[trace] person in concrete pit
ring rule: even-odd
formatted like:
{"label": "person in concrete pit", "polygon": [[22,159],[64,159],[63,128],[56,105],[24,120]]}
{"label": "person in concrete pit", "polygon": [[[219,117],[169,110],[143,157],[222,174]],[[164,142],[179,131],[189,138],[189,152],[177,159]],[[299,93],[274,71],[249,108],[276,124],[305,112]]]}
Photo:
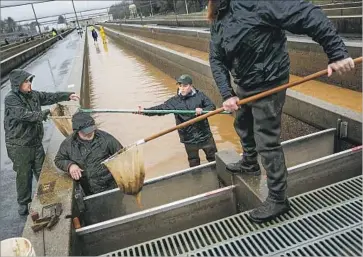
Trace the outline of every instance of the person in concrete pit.
{"label": "person in concrete pit", "polygon": [[74,100],[79,100],[79,97],[73,92],[61,92],[51,93],[32,90],[32,82],[35,76],[24,70],[20,69],[15,69],[9,73],[9,77],[11,84],[11,90],[5,97],[4,125],[6,146],[8,155],[13,163],[13,168],[16,173],[17,201],[19,205],[18,212],[21,216],[28,214],[28,205],[31,201],[32,185],[33,174],[38,181],[45,156],[42,142],[44,131],[42,122],[46,120],[51,111],[48,109],[42,111],[41,106],[51,105],[61,101]]}
{"label": "person in concrete pit", "polygon": [[73,115],[72,120],[73,133],[62,142],[60,147],[54,160],[56,166],[60,169],[69,173],[72,178],[80,183],[86,195],[89,195],[109,190],[117,187],[116,182],[107,167],[100,162],[102,162],[123,148],[120,142],[107,132],[97,129],[94,119],[88,114],[83,112],[79,112]]}
{"label": "person in concrete pit", "polygon": [[[347,49],[332,23],[326,16],[321,9],[306,1],[291,0],[281,1],[270,1],[208,0],[208,18],[211,23],[211,35],[209,61],[214,79],[224,100],[223,106],[226,111],[236,111],[234,126],[240,138],[243,149],[243,156],[240,161],[227,165],[230,171],[259,177],[261,173],[257,159],[257,155],[261,155],[261,161],[267,173],[268,197],[261,205],[250,212],[249,219],[254,222],[259,223],[271,220],[276,217],[289,211],[290,207],[287,195],[287,173],[284,154],[280,144],[281,120],[282,109],[285,101],[286,91],[280,92],[240,107],[236,104],[238,100],[284,84],[289,81],[289,60],[285,30],[294,33],[308,35],[322,46],[329,60],[328,67],[328,77],[332,74],[333,69],[340,74],[354,69],[354,62],[349,56]],[[230,73],[237,87],[235,91],[231,88]]]}
{"label": "person in concrete pit", "polygon": [[[194,88],[192,84],[192,78],[186,74],[179,77],[177,80],[178,89],[177,94],[162,104],[149,108],[144,108],[139,105],[139,111],[146,110],[195,110],[196,115],[200,115],[204,109],[204,111],[210,111],[215,110],[215,106],[211,100],[202,92]],[[188,156],[189,166],[192,167],[200,165],[199,149],[202,149],[206,155],[207,160],[210,162],[215,161],[215,153],[218,151],[207,119],[206,119],[178,130],[180,142],[184,144],[186,152]],[[189,114],[175,114],[176,125],[180,124],[194,118],[194,116]],[[144,115],[152,116],[153,115],[166,115],[164,114],[141,113]]]}

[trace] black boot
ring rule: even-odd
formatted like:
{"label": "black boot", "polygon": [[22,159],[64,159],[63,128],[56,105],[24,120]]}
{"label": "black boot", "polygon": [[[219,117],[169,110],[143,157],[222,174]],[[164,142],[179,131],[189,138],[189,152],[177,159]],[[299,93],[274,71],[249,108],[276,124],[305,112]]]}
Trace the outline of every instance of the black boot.
{"label": "black boot", "polygon": [[269,221],[289,211],[290,209],[290,205],[288,199],[282,199],[276,200],[269,196],[260,206],[252,210],[249,214],[248,218],[253,222],[257,223],[261,223]]}
{"label": "black boot", "polygon": [[257,154],[256,157],[249,157],[243,156],[243,158],[237,162],[235,163],[231,163],[226,166],[227,170],[234,173],[239,173],[237,172],[248,174],[248,175],[259,176],[261,173],[260,167],[257,161]]}
{"label": "black boot", "polygon": [[19,215],[28,215],[29,211],[28,213],[28,206],[26,203],[25,205],[21,204],[20,206],[19,204],[18,211]]}

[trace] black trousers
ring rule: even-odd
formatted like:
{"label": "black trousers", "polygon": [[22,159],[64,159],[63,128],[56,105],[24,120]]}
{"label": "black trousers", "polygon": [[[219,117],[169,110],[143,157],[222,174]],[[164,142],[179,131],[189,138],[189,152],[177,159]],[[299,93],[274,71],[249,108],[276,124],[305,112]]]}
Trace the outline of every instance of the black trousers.
{"label": "black trousers", "polygon": [[215,154],[217,151],[216,145],[213,136],[210,136],[212,137],[205,142],[197,144],[184,144],[188,156],[189,166],[192,167],[200,165],[200,163],[199,150],[203,150],[206,156],[206,159],[210,162],[215,161]]}
{"label": "black trousers", "polygon": [[13,163],[13,169],[16,173],[17,202],[21,205],[25,205],[31,202],[32,185],[33,175],[38,182],[42,167],[45,158],[45,154],[42,144],[36,147],[16,146],[11,146],[7,145],[7,151],[9,157]]}
{"label": "black trousers", "polygon": [[[284,153],[280,144],[281,124],[281,118],[283,106],[285,102],[286,91],[280,92],[242,106],[237,112],[234,124],[235,129],[240,138],[243,149],[243,154],[252,159],[257,156],[257,153],[260,154],[263,167],[264,167],[267,173],[267,183],[269,190],[269,194],[278,198],[284,198],[287,186],[287,169],[285,163]],[[239,94],[237,89],[237,95],[241,98],[246,97],[245,95]]]}

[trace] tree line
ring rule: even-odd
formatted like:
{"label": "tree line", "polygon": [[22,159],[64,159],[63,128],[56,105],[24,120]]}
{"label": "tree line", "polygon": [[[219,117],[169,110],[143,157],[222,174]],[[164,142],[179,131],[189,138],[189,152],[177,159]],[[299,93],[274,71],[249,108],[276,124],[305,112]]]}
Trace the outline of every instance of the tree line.
{"label": "tree line", "polygon": [[132,1],[128,0],[124,0],[123,2],[116,4],[112,5],[109,10],[109,14],[111,14],[114,19],[122,19],[130,17],[130,13],[129,6],[135,3],[137,15],[139,16],[141,15],[146,17],[152,15],[164,15],[170,13],[184,14],[187,13],[187,7],[189,13],[198,12],[204,10],[209,0],[134,0]]}
{"label": "tree line", "polygon": [[[38,25],[36,21],[33,21],[29,23],[22,25],[17,23],[12,17],[9,17],[3,20],[0,20],[0,34],[10,33],[19,32],[23,32],[29,30],[33,32],[37,32],[37,25]],[[66,24],[66,20],[63,15],[59,15],[58,18],[57,23],[60,24]],[[46,31],[50,29],[46,25],[45,29]]]}

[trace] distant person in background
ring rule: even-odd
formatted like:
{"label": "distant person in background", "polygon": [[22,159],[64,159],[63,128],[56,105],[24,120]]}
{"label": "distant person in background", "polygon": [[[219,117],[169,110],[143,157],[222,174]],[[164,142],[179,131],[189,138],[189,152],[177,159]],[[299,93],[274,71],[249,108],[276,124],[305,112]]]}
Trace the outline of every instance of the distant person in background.
{"label": "distant person in background", "polygon": [[106,40],[106,36],[104,30],[104,29],[101,25],[100,28],[100,34],[104,45],[105,44],[107,43]]}
{"label": "distant person in background", "polygon": [[95,29],[92,30],[92,36],[95,44],[97,41],[98,35]]}
{"label": "distant person in background", "polygon": [[54,37],[58,37],[58,39],[63,40],[63,37],[59,34],[58,33],[56,29],[54,28],[52,28],[52,36]]}
{"label": "distant person in background", "polygon": [[80,36],[82,38],[83,31],[81,27],[78,27],[77,30],[77,32]]}
{"label": "distant person in background", "polygon": [[57,36],[58,34],[57,30],[54,28],[52,28],[52,32],[53,36]]}

